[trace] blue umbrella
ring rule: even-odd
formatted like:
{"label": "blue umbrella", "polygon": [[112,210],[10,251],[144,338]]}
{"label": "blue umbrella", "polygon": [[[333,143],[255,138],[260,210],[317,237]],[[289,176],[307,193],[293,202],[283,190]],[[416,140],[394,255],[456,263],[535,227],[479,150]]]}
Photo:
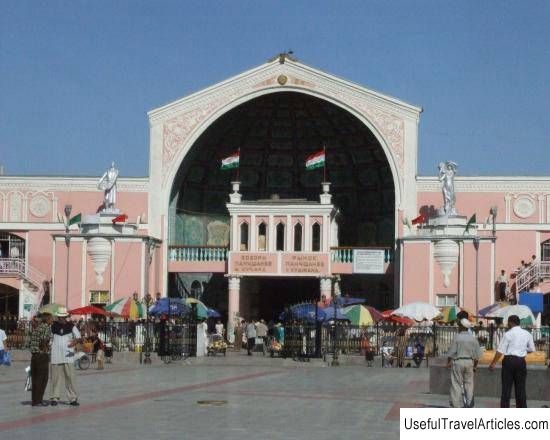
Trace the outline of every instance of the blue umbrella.
{"label": "blue umbrella", "polygon": [[360,304],[362,304],[366,302],[366,298],[349,297],[345,297],[341,296],[339,300],[339,305],[346,306]]}
{"label": "blue umbrella", "polygon": [[160,298],[155,304],[149,311],[149,314],[154,316],[157,315],[170,315],[181,316],[187,314],[190,310],[189,306],[185,304],[181,298]]}
{"label": "blue umbrella", "polygon": [[336,310],[336,314],[335,316],[335,311],[333,306],[330,306],[323,309],[325,316],[325,317],[324,321],[333,320],[333,319],[340,320],[348,320],[349,322],[349,318],[344,315],[341,307],[337,307]]}
{"label": "blue umbrella", "polygon": [[325,321],[325,316],[326,310],[319,307],[316,308],[316,304],[308,303],[299,304],[292,306],[289,310],[288,315],[283,311],[279,317],[280,320],[284,320],[285,318],[292,319],[312,321],[315,321],[315,317],[317,312],[317,321]]}
{"label": "blue umbrella", "polygon": [[220,318],[221,316],[221,314],[217,311],[211,308],[207,308],[207,316],[210,318]]}

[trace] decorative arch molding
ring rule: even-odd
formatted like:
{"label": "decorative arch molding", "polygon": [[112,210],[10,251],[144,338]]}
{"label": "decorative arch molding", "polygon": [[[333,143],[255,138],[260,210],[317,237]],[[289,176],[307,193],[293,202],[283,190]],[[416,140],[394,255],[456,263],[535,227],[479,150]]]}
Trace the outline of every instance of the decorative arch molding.
{"label": "decorative arch molding", "polygon": [[233,99],[235,91],[231,92],[229,100],[223,100],[219,98],[211,103],[205,103],[203,107],[196,108],[164,121],[162,127],[162,168],[161,184],[169,198],[170,191],[177,173],[185,157],[202,133],[206,131],[219,117],[244,103],[268,94],[283,92],[290,92],[301,93],[322,99],[344,109],[361,121],[374,135],[381,145],[389,164],[392,174],[395,189],[396,207],[400,206],[402,202],[405,147],[405,123],[404,118],[391,113],[386,110],[370,106],[357,97],[351,97],[343,92],[334,95],[328,94],[325,89],[321,91],[294,87],[282,86],[277,88],[271,87],[246,93]]}
{"label": "decorative arch molding", "polygon": [[[237,106],[260,96],[280,92],[294,92],[306,94],[322,99],[344,109],[361,121],[373,134],[381,145],[389,164],[394,182],[396,210],[402,209],[404,188],[411,194],[415,193],[416,153],[417,126],[421,109],[398,100],[367,89],[299,63],[288,59],[283,63],[275,61],[260,66],[182,99],[148,113],[151,129],[151,194],[162,194],[160,201],[150,200],[150,211],[159,213],[167,211],[171,189],[178,170],[188,152],[203,132],[217,119]],[[151,226],[160,232],[161,226],[152,221]],[[406,203],[416,210],[415,201],[410,200]]]}
{"label": "decorative arch molding", "polygon": [[[242,104],[265,95],[281,92],[294,92],[312,96],[333,104],[354,116],[370,130],[381,146],[391,171],[395,196],[395,236],[399,236],[399,225],[403,210],[407,216],[416,213],[416,174],[418,121],[422,109],[385,95],[378,93],[287,58],[281,62],[277,60],[267,63],[162,107],[153,110],[148,113],[150,128],[149,226],[151,235],[163,238],[168,232],[168,214],[172,189],[179,170],[186,156],[200,136],[221,116]],[[164,261],[162,273],[166,273],[167,267]],[[164,284],[166,289],[167,280],[165,276]]]}

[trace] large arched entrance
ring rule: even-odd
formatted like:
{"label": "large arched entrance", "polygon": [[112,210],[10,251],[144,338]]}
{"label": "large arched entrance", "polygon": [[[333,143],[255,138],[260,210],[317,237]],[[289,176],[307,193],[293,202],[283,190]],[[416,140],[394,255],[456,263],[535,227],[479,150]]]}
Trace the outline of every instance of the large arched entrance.
{"label": "large arched entrance", "polygon": [[[338,246],[393,246],[395,241],[395,187],[390,167],[382,146],[369,128],[353,115],[340,107],[320,98],[301,93],[284,91],[261,96],[237,106],[220,117],[206,129],[189,150],[177,173],[172,186],[168,227],[168,245],[199,246],[213,244],[209,228],[230,223],[226,207],[231,180],[236,178],[233,172],[220,170],[220,159],[238,149],[241,155],[240,170],[241,191],[244,200],[254,200],[273,197],[318,200],[324,170],[306,171],[305,160],[308,155],[325,147],[327,179],[332,183],[333,204],[340,209]],[[373,305],[384,306],[378,297],[381,290],[386,294],[393,291],[393,274],[381,276],[349,275],[342,276],[341,291],[349,295],[366,294]],[[214,273],[204,285],[203,292],[218,302],[217,307],[226,311],[227,284],[222,273]],[[191,274],[172,274],[169,280],[169,292],[188,288]],[[300,291],[300,299],[319,297],[318,283],[301,282],[295,289]],[[270,283],[268,279],[259,281],[263,300],[269,302],[280,288],[277,283]],[[212,291],[211,285],[223,292]],[[260,308],[265,311],[265,302]]]}

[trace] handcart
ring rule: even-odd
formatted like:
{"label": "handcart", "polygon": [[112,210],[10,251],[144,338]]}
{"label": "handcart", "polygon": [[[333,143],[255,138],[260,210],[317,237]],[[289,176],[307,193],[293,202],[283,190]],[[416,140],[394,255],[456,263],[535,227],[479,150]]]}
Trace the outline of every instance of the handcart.
{"label": "handcart", "polygon": [[207,353],[208,356],[214,356],[219,353],[223,353],[226,357],[227,345],[222,336],[216,333],[208,336],[208,340]]}

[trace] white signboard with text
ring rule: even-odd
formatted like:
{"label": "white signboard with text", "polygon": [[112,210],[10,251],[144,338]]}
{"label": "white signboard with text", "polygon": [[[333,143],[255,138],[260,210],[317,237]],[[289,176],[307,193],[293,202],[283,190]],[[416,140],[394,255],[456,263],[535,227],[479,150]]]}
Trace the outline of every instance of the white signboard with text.
{"label": "white signboard with text", "polygon": [[384,259],[385,251],[378,249],[354,249],[353,254],[353,273],[374,274],[385,274]]}

